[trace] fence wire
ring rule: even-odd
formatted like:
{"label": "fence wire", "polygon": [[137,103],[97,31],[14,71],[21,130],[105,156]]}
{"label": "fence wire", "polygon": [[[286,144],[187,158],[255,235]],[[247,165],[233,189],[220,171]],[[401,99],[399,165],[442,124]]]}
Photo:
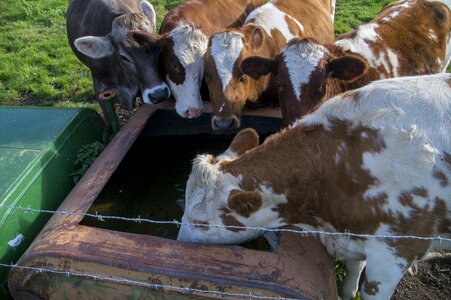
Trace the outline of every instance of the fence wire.
{"label": "fence wire", "polygon": [[175,220],[169,221],[171,220],[162,221],[144,218],[139,216],[131,218],[127,217],[114,216],[85,213],[61,211],[34,209],[29,207],[11,206],[0,205],[0,209],[11,209],[34,213],[42,213],[59,215],[76,216],[96,218],[100,221],[111,220],[118,220],[139,223],[147,223],[163,225],[167,225],[205,227],[209,227],[229,229],[254,230],[264,232],[276,232],[274,233],[285,232],[299,234],[303,236],[312,235],[337,236],[361,238],[392,239],[392,240],[405,239],[413,239],[427,241],[451,242],[451,238],[445,238],[438,235],[434,236],[426,237],[411,235],[400,235],[394,234],[390,235],[380,234],[364,234],[348,232],[335,232],[316,230],[298,230],[286,228],[269,228],[254,226],[237,226],[217,224],[198,224],[182,222]]}

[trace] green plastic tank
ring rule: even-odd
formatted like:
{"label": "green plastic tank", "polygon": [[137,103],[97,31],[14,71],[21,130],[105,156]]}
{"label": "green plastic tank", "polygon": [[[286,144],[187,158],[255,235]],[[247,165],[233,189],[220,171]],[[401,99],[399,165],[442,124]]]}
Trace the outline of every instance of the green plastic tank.
{"label": "green plastic tank", "polygon": [[[74,162],[80,148],[84,145],[102,141],[104,124],[102,119],[95,111],[87,109],[31,108],[15,107],[0,107],[0,263],[5,264],[15,263],[52,215],[45,213],[34,213],[18,210],[11,207],[28,207],[41,210],[55,210],[74,186],[74,181],[70,174],[74,169]],[[6,283],[7,274],[10,269],[0,265],[0,299],[9,299]]]}

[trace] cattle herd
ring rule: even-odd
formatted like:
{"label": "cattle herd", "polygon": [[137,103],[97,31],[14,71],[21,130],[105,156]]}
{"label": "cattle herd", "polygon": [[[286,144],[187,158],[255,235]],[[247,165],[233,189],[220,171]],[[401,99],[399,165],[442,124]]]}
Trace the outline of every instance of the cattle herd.
{"label": "cattle herd", "polygon": [[[185,208],[178,240],[189,242],[231,244],[251,239],[262,233],[248,227],[278,228],[293,225],[300,229],[355,233],[363,236],[318,235],[319,239],[330,254],[345,261],[348,272],[342,292],[343,299],[353,299],[359,289],[363,299],[389,299],[405,272],[432,249],[451,249],[450,240],[438,241],[427,238],[437,236],[451,238],[451,74],[445,72],[451,58],[451,1],[403,0],[387,4],[374,19],[351,32],[333,39],[335,0],[186,0],[167,14],[157,34],[154,7],[145,0],[71,0],[67,17],[67,28],[70,45],[79,59],[90,68],[96,97],[114,90],[119,102],[128,109],[133,108],[138,95],[144,103],[155,104],[174,95],[177,113],[184,118],[196,118],[202,114],[202,96],[210,98],[212,108],[211,127],[217,131],[240,128],[241,111],[246,103],[268,103],[268,98],[279,103],[285,128],[259,145],[259,135],[252,129],[244,129],[237,134],[228,149],[219,156],[204,154],[196,157],[187,183]],[[359,287],[360,274],[366,265],[365,277]],[[203,83],[208,87],[209,95],[202,94]],[[394,235],[411,237],[398,239]]]}

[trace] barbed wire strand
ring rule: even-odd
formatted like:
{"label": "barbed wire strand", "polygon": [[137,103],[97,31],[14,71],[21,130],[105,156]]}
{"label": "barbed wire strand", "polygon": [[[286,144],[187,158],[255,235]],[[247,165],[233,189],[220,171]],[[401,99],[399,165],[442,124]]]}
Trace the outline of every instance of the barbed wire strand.
{"label": "barbed wire strand", "polygon": [[248,298],[256,299],[275,300],[298,300],[298,298],[292,298],[276,297],[264,296],[256,295],[251,293],[247,294],[239,293],[225,292],[213,290],[206,290],[194,288],[187,287],[183,287],[159,284],[149,283],[141,281],[123,278],[116,278],[83,273],[79,272],[67,271],[62,271],[51,269],[17,265],[15,264],[6,264],[0,263],[0,267],[4,267],[28,270],[34,271],[42,273],[50,273],[60,275],[80,277],[84,277],[89,279],[103,281],[109,281],[115,283],[119,283],[131,285],[136,285],[148,288],[159,289],[170,289],[181,292],[186,293],[199,293],[215,295],[222,296],[228,296]]}
{"label": "barbed wire strand", "polygon": [[217,224],[200,224],[186,223],[174,220],[172,221],[161,221],[138,217],[132,218],[116,216],[100,215],[98,214],[61,211],[47,210],[35,209],[28,207],[12,206],[0,205],[0,209],[12,209],[35,213],[45,213],[50,214],[75,216],[90,217],[98,219],[99,221],[112,220],[128,221],[138,223],[147,223],[163,225],[167,225],[205,227],[209,227],[229,229],[244,229],[267,232],[286,232],[298,234],[305,236],[310,235],[339,236],[362,238],[390,239],[394,240],[401,239],[414,239],[428,241],[451,242],[451,238],[444,238],[439,236],[429,237],[423,237],[411,235],[385,235],[379,234],[375,235],[371,234],[363,234],[348,232],[332,232],[317,230],[299,230],[284,228],[280,228],[274,229],[270,228],[247,226],[237,226]]}

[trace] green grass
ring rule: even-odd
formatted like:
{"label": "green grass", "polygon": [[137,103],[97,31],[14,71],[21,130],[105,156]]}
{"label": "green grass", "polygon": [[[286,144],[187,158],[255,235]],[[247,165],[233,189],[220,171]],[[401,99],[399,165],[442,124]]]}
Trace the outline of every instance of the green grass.
{"label": "green grass", "polygon": [[[93,102],[94,98],[89,70],[80,63],[73,54],[68,44],[65,27],[65,18],[68,0],[0,0],[0,105],[20,105],[27,104],[72,107],[87,107],[98,108]],[[348,32],[362,23],[371,20],[383,6],[392,1],[388,0],[337,0],[336,19],[336,35]],[[157,12],[159,24],[168,10],[176,6],[182,0],[151,0],[155,7]]]}

